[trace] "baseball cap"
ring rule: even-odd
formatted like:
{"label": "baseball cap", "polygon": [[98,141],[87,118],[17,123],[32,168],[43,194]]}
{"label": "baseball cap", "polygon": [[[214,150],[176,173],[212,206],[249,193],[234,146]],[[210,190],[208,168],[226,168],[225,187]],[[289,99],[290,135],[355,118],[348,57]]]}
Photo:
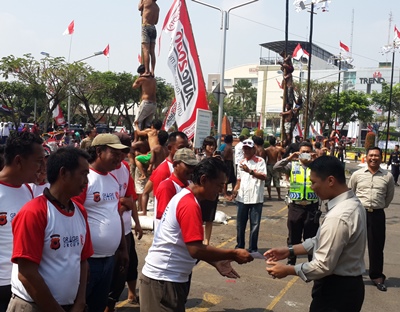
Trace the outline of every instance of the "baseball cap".
{"label": "baseball cap", "polygon": [[188,148],[180,148],[182,149],[178,149],[175,154],[173,160],[176,161],[181,161],[186,164],[192,166],[194,166],[198,164],[198,159],[197,161],[196,156],[192,150]]}
{"label": "baseball cap", "polygon": [[112,148],[121,150],[124,149],[129,149],[129,146],[128,146],[121,144],[120,140],[116,135],[108,133],[101,133],[103,134],[98,134],[93,140],[91,144],[91,146],[101,146],[105,145]]}
{"label": "baseball cap", "polygon": [[242,142],[244,148],[246,146],[252,148],[254,147],[254,141],[251,139],[247,139]]}

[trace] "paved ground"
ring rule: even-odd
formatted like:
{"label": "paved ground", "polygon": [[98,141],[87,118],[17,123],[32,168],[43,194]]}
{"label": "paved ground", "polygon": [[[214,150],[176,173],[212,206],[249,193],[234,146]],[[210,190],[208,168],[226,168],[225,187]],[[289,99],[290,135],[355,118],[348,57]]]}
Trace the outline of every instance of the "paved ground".
{"label": "paved ground", "polygon": [[[219,311],[227,311],[231,312],[240,311],[252,312],[271,311],[294,311],[303,312],[307,311],[311,300],[311,293],[312,283],[305,283],[297,277],[289,277],[280,280],[271,278],[265,270],[266,266],[264,260],[254,260],[253,262],[245,265],[233,264],[241,276],[239,280],[232,280],[221,277],[212,267],[204,263],[200,263],[194,269],[191,289],[187,304],[187,311],[194,312]],[[399,311],[398,305],[400,294],[400,252],[399,248],[400,230],[399,224],[400,220],[399,208],[400,204],[400,187],[397,187],[393,204],[386,210],[387,222],[387,238],[385,252],[385,271],[388,289],[386,293],[378,291],[370,282],[367,275],[364,276],[366,288],[366,295],[362,311],[370,312],[383,311]],[[270,248],[284,245],[286,241],[287,230],[286,225],[287,208],[283,202],[277,200],[276,192],[273,190],[273,201],[266,200],[263,207],[263,213],[259,241],[259,248],[262,253]],[[218,208],[231,217],[227,225],[215,224],[211,241],[212,245],[223,248],[234,248],[236,241],[236,230],[235,226],[236,208],[232,202],[226,205],[220,204]],[[141,268],[153,237],[149,230],[137,244],[137,249]],[[131,311],[140,311],[138,306],[129,305],[125,300],[127,295],[125,290],[118,305],[120,312]],[[348,172],[355,171],[357,164],[351,163],[345,165]],[[366,263],[368,267],[368,260],[366,256]],[[304,257],[298,261],[305,261]]]}

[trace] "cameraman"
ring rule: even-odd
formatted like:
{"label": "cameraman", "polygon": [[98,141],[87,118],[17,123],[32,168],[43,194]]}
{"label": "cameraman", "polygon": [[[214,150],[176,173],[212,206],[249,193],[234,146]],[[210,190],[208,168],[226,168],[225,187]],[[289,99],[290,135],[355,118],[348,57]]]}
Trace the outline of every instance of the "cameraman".
{"label": "cameraman", "polygon": [[[315,236],[319,227],[319,218],[321,213],[319,209],[319,201],[317,196],[311,188],[310,174],[311,170],[307,167],[317,157],[316,153],[313,153],[312,146],[310,142],[305,141],[300,143],[299,151],[293,153],[288,157],[283,159],[275,164],[273,169],[283,172],[290,176],[289,202],[288,205],[288,219],[287,223],[288,229],[288,236],[287,243],[289,247],[293,245],[298,244],[307,239]],[[288,258],[288,264],[295,265],[296,261],[296,256],[292,256]],[[309,262],[313,257],[309,255]]]}

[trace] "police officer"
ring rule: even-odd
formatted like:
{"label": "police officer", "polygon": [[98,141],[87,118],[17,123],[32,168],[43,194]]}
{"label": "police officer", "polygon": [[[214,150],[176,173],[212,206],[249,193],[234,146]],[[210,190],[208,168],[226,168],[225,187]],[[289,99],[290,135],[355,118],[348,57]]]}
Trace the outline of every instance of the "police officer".
{"label": "police officer", "polygon": [[393,176],[395,183],[396,186],[399,186],[398,182],[400,162],[400,158],[399,145],[395,145],[395,149],[394,150],[390,155],[389,161],[388,162],[387,167],[388,169],[390,164],[391,166],[391,172]]}
{"label": "police officer", "polygon": [[[317,156],[313,151],[311,143],[304,141],[299,145],[299,151],[293,153],[288,157],[283,159],[275,164],[274,168],[290,175],[290,182],[287,227],[288,225],[288,237],[287,241],[289,248],[293,245],[301,243],[304,240],[315,236],[319,227],[319,218],[320,214],[318,197],[311,188],[310,173],[308,166]],[[296,256],[292,255],[288,259],[288,264],[295,265],[296,261]],[[311,261],[313,257],[309,255],[309,261]]]}

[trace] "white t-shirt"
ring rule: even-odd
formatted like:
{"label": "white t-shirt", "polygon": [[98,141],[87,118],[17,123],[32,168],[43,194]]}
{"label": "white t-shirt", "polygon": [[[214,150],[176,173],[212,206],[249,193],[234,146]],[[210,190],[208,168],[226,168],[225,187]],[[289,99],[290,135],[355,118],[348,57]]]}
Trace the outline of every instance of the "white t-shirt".
{"label": "white t-shirt", "polygon": [[190,274],[196,262],[191,256],[185,244],[197,241],[202,241],[204,236],[201,209],[193,193],[187,187],[173,197],[167,206],[161,220],[160,224],[155,233],[153,243],[148,252],[142,272],[146,276],[153,279],[181,283],[187,282]]}
{"label": "white t-shirt", "polygon": [[0,182],[0,236],[1,240],[0,251],[0,286],[11,285],[11,275],[12,265],[11,260],[13,245],[13,239],[11,223],[13,219],[24,205],[33,198],[32,192],[29,187],[30,186],[24,184],[19,187],[14,187]]}
{"label": "white t-shirt", "polygon": [[[137,195],[135,191],[134,184],[130,171],[129,165],[126,161],[122,161],[120,166],[116,169],[110,173],[115,176],[119,184],[120,198],[124,197],[128,197],[132,196],[134,202],[137,198]],[[130,233],[132,229],[132,210],[122,212],[122,217],[124,225],[124,234],[126,235]]]}
{"label": "white t-shirt", "polygon": [[244,143],[240,142],[239,143],[235,145],[234,149],[235,155],[235,164],[238,165],[243,158],[244,157],[243,148],[243,144]]}
{"label": "white t-shirt", "polygon": [[29,183],[29,185],[32,191],[33,195],[34,199],[35,198],[43,194],[43,192],[46,187],[48,188],[50,187],[50,183],[46,182],[47,183],[40,184],[38,185],[34,183]]}
{"label": "white t-shirt", "polygon": [[93,258],[100,258],[112,256],[114,255],[120,243],[122,231],[121,220],[118,209],[119,205],[119,184],[117,180],[111,173],[103,174],[91,168],[88,175],[88,187],[75,199],[84,206],[87,212],[94,252]]}
{"label": "white t-shirt", "polygon": [[[264,203],[264,191],[265,181],[258,179],[252,175],[242,170],[238,166],[237,175],[237,179],[240,180],[240,187],[237,194],[236,201],[246,204]],[[266,164],[263,158],[254,155],[250,160],[243,158],[239,165],[247,165],[247,167],[255,172],[265,175],[267,174]]]}
{"label": "white t-shirt", "polygon": [[14,220],[13,224],[14,242],[12,261],[14,262],[12,272],[12,292],[21,298],[29,302],[33,301],[18,277],[18,266],[15,262],[21,258],[29,260],[39,265],[38,270],[56,301],[61,305],[69,305],[74,303],[78,291],[80,276],[80,267],[81,261],[85,260],[91,256],[93,252],[86,214],[82,206],[74,203],[75,209],[69,213],[56,207],[43,194],[28,203],[23,207]]}

